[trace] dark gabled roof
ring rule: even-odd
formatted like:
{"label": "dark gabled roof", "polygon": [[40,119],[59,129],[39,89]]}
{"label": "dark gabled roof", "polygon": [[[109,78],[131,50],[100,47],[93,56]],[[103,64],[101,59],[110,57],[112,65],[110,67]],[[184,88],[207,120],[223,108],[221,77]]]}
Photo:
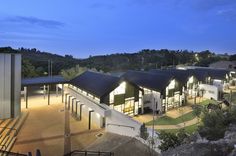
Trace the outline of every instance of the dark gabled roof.
{"label": "dark gabled roof", "polygon": [[208,76],[211,77],[213,79],[217,79],[224,80],[226,78],[226,74],[229,74],[229,71],[228,70],[220,69],[204,68],[198,68],[194,69],[194,72],[197,73],[197,72],[200,73],[205,73],[203,74],[207,75],[205,78]]}
{"label": "dark gabled roof", "polygon": [[229,71],[228,70],[220,69],[208,69],[209,76],[213,79],[218,79],[222,80],[226,79],[226,74],[230,75],[229,74]]}
{"label": "dark gabled roof", "polygon": [[192,76],[192,74],[187,70],[170,69],[163,70],[159,69],[153,69],[151,70],[150,71],[150,72],[155,73],[161,73],[168,74],[172,76],[178,81],[180,82],[183,87],[187,82],[190,76]]}
{"label": "dark gabled roof", "polygon": [[21,86],[26,86],[41,85],[56,84],[67,83],[67,79],[66,81],[62,76],[58,75],[56,76],[52,76],[40,77],[30,78],[22,79],[21,84],[23,85]]}
{"label": "dark gabled roof", "polygon": [[101,73],[94,72],[90,71],[87,71],[82,74],[71,80],[70,79],[70,84],[71,84],[95,96],[100,97],[104,96],[105,95],[113,90],[118,86],[120,82],[120,78],[113,76]]}
{"label": "dark gabled roof", "polygon": [[122,75],[122,78],[139,86],[143,87],[160,92],[162,92],[168,85],[173,78],[171,75],[167,74],[159,74],[147,72],[137,71],[129,71]]}
{"label": "dark gabled roof", "polygon": [[207,71],[192,69],[188,69],[188,71],[194,75],[194,78],[195,76],[197,80],[203,82],[205,82],[207,77],[209,77],[209,75]]}

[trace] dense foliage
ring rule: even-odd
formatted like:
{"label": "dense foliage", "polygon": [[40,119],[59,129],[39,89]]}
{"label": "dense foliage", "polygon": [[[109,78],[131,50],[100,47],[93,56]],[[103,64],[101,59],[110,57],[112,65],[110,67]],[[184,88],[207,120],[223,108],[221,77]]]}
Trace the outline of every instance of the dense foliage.
{"label": "dense foliage", "polygon": [[161,145],[159,145],[159,149],[162,151],[165,151],[169,149],[170,148],[175,148],[175,147],[180,145],[188,135],[187,134],[184,129],[180,129],[177,134],[167,132],[163,131],[160,132],[159,137],[162,141],[161,140]]}
{"label": "dense foliage", "polygon": [[217,109],[215,110],[211,110],[210,112],[206,112],[205,110],[203,117],[202,118],[202,123],[203,123],[199,128],[199,132],[201,136],[206,138],[209,140],[217,140],[224,137],[224,134],[227,129],[228,125],[232,123],[236,123],[236,109],[233,105],[232,108],[224,110]]}
{"label": "dense foliage", "polygon": [[168,49],[154,50],[144,49],[139,52],[135,53],[120,53],[108,55],[96,56],[91,56],[86,59],[77,59],[70,55],[61,56],[59,55],[46,52],[42,52],[34,48],[32,49],[21,48],[17,49],[13,49],[9,47],[3,47],[5,48],[0,48],[0,52],[6,52],[21,53],[23,58],[23,77],[30,77],[47,75],[48,71],[48,60],[51,60],[53,63],[53,75],[56,75],[60,73],[62,69],[69,69],[78,65],[81,67],[86,67],[90,69],[94,68],[99,71],[101,70],[105,72],[116,71],[122,71],[134,69],[139,70],[143,69],[146,70],[154,68],[173,66],[181,64],[188,65],[208,66],[210,63],[215,62],[219,60],[227,60],[229,56],[225,54],[226,55],[217,55],[207,50],[198,53],[196,52],[184,50],[166,50]]}

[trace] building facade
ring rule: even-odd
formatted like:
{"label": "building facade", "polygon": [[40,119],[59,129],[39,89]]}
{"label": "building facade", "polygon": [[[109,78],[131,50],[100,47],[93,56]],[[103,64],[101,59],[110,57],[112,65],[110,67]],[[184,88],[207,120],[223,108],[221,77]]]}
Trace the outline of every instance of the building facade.
{"label": "building facade", "polygon": [[1,72],[0,79],[0,119],[4,119],[16,117],[16,116],[20,115],[21,109],[20,103],[21,81],[21,56],[22,55],[18,54],[0,53],[0,74]]}

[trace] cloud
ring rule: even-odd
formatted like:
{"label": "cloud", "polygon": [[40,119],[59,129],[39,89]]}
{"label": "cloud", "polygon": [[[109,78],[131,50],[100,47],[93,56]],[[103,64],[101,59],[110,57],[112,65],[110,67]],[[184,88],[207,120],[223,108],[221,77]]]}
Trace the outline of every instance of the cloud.
{"label": "cloud", "polygon": [[217,15],[218,15],[224,18],[229,21],[235,21],[236,19],[236,11],[233,9],[222,9],[217,11]]}
{"label": "cloud", "polygon": [[219,7],[223,7],[231,5],[236,4],[236,1],[232,0],[194,0],[192,4],[196,7],[195,8],[203,10],[207,10],[212,9]]}
{"label": "cloud", "polygon": [[13,17],[9,17],[4,19],[3,21],[6,22],[14,23],[19,24],[26,24],[35,25],[48,28],[58,28],[64,26],[65,24],[61,22],[53,20],[47,20],[34,17],[17,16]]}

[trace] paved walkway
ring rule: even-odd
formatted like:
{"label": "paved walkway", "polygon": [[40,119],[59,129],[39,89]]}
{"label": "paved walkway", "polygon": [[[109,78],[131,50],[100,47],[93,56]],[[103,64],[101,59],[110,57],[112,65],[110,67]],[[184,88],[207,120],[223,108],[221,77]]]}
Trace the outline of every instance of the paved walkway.
{"label": "paved walkway", "polygon": [[[43,99],[43,96],[37,96],[29,98],[29,109],[22,109],[29,112],[29,115],[24,124],[17,137],[17,140],[12,150],[12,151],[17,152],[24,153],[33,152],[33,156],[36,149],[40,149],[42,155],[49,156],[58,156],[63,155],[64,141],[64,108],[64,104],[61,103],[61,96],[57,97],[53,95],[51,97],[51,105],[47,106],[47,99]],[[71,149],[74,150],[78,149],[82,150],[92,143],[97,139],[96,135],[100,133],[104,133],[104,129],[97,128],[97,125],[92,124],[92,130],[88,130],[88,120],[84,117],[81,122],[76,120],[70,116],[69,121],[70,121],[71,139]],[[24,108],[25,104],[22,100],[22,107]]]}
{"label": "paved walkway", "polygon": [[[193,125],[197,123],[198,123],[198,121],[197,117],[193,119],[185,122],[183,123],[178,124],[174,125],[154,125],[154,129],[177,129],[184,128],[184,127]],[[146,127],[152,128],[152,125],[148,126]]]}

